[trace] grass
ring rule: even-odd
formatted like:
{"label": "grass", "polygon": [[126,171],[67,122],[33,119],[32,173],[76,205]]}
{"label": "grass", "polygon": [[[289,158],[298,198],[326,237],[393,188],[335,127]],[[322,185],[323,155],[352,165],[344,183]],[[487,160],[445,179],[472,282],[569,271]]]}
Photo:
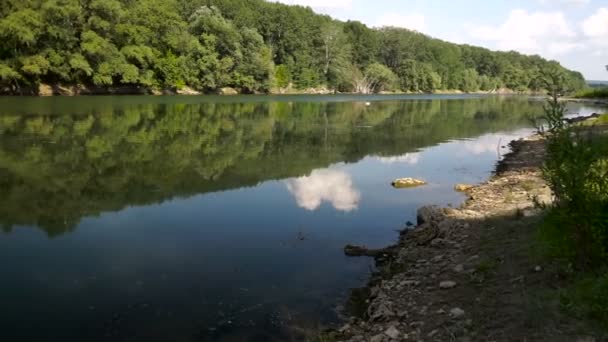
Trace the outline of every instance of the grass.
{"label": "grass", "polygon": [[582,90],[577,92],[575,95],[576,98],[590,99],[601,98],[608,98],[608,87],[603,87],[605,88],[591,88]]}
{"label": "grass", "polygon": [[583,121],[581,124],[583,126],[604,125],[608,125],[608,114],[602,114],[600,117]]}

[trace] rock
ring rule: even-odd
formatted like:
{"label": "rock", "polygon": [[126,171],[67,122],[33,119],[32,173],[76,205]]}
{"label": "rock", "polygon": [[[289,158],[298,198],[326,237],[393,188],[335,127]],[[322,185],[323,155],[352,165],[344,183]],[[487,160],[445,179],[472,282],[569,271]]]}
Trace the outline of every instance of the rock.
{"label": "rock", "polygon": [[450,310],[450,316],[453,318],[460,318],[464,316],[465,315],[465,311],[459,308],[454,308]]}
{"label": "rock", "polygon": [[413,178],[407,177],[408,178],[403,178],[397,179],[391,183],[392,186],[396,188],[409,188],[421,186],[427,184],[425,181]]}
{"label": "rock", "polygon": [[380,304],[380,306],[369,315],[372,321],[385,320],[387,320],[395,316],[395,313],[385,304]]}
{"label": "rock", "polygon": [[385,341],[385,335],[383,334],[379,334],[370,338],[369,342],[381,342]]}
{"label": "rock", "polygon": [[455,191],[460,192],[465,192],[473,188],[475,186],[468,184],[456,184],[454,188]]}
{"label": "rock", "polygon": [[460,273],[464,271],[464,266],[461,264],[456,265],[453,269],[454,271],[455,272]]}
{"label": "rock", "polygon": [[41,96],[53,96],[54,94],[53,90],[51,86],[47,84],[41,83],[38,87],[38,95]]}
{"label": "rock", "polygon": [[453,281],[442,281],[439,286],[442,289],[449,289],[453,288],[457,286],[457,283]]}
{"label": "rock", "polygon": [[180,95],[200,95],[201,93],[187,86],[176,90],[176,93]]}
{"label": "rock", "polygon": [[403,287],[416,286],[417,286],[421,283],[419,281],[411,280],[405,280],[407,281],[403,281],[399,284]]}
{"label": "rock", "polygon": [[444,218],[444,214],[442,210],[437,206],[423,206],[417,210],[417,223],[419,226],[426,223],[432,224],[438,222]]}
{"label": "rock", "polygon": [[400,331],[396,328],[393,326],[390,327],[383,333],[393,339],[397,339],[400,335]]}
{"label": "rock", "polygon": [[534,268],[535,272],[540,272],[542,271],[542,267],[538,265]]}
{"label": "rock", "polygon": [[367,249],[366,247],[360,246],[351,245],[347,245],[344,247],[344,251],[345,255],[350,256],[356,257],[359,256],[378,257],[382,255],[383,254],[387,253],[386,250],[382,249],[376,250],[378,249]]}
{"label": "rock", "polygon": [[236,89],[229,87],[226,87],[219,89],[218,92],[219,95],[238,95],[239,93]]}

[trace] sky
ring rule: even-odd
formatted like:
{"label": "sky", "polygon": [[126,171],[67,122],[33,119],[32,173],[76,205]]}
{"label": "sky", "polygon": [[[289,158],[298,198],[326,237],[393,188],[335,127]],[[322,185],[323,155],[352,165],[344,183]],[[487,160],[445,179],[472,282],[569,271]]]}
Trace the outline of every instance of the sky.
{"label": "sky", "polygon": [[317,12],[324,13],[341,20],[357,20],[374,27],[395,26],[416,30],[431,36],[452,42],[486,47],[495,50],[513,50],[528,54],[538,54],[548,59],[556,60],[568,68],[582,72],[587,80],[608,80],[608,72],[605,67],[608,63],[608,0],[411,0],[269,0],[290,4],[295,4],[312,7]]}

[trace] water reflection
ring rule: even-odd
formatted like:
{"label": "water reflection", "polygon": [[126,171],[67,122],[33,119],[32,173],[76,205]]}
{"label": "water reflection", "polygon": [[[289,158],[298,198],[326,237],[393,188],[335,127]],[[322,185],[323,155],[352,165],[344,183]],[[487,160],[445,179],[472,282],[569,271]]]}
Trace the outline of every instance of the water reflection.
{"label": "water reflection", "polygon": [[[384,163],[419,163],[418,149],[452,139],[464,138],[528,123],[528,117],[541,111],[538,103],[526,99],[498,97],[375,102],[370,108],[355,102],[299,102],[161,103],[159,98],[108,98],[96,99],[31,99],[37,105],[29,106],[0,98],[0,227],[9,232],[17,225],[32,225],[43,228],[51,237],[75,230],[82,218],[120,210],[130,206],[148,205],[180,197],[252,186],[268,180],[278,180],[303,175],[338,162],[355,162],[369,155],[378,155]],[[330,194],[299,196],[303,208],[314,208],[329,197],[339,210],[353,210],[356,206],[354,192],[349,192],[348,200],[340,201]],[[302,179],[292,185],[299,195],[304,193],[304,184]],[[19,114],[26,108],[38,108],[27,115]],[[316,172],[313,177],[307,182],[319,182]]]}
{"label": "water reflection", "polygon": [[286,181],[287,190],[295,197],[297,204],[301,207],[311,211],[318,209],[324,200],[331,203],[334,208],[340,211],[349,212],[357,209],[361,196],[360,192],[354,188],[352,180],[350,175],[343,171],[331,170],[315,170],[308,176],[302,177]]}
{"label": "water reflection", "polygon": [[405,163],[403,164],[415,165],[419,163],[420,162],[421,154],[419,153],[407,153],[401,156],[389,157],[378,157],[378,159],[381,163],[388,164]]}

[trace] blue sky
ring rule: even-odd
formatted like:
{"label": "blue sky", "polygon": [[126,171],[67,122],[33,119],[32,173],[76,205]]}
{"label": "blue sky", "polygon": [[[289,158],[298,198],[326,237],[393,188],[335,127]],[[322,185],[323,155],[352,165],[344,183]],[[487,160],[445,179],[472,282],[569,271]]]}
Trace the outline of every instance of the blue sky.
{"label": "blue sky", "polygon": [[558,60],[567,67],[582,72],[587,79],[608,80],[608,73],[605,68],[608,63],[608,0],[494,0],[371,0],[273,0],[279,2],[309,6],[318,12],[325,13],[342,20],[359,20],[371,26],[398,26],[413,29],[438,38],[458,43],[464,43],[486,47],[496,50],[514,50],[529,54],[538,54],[546,58]]}

